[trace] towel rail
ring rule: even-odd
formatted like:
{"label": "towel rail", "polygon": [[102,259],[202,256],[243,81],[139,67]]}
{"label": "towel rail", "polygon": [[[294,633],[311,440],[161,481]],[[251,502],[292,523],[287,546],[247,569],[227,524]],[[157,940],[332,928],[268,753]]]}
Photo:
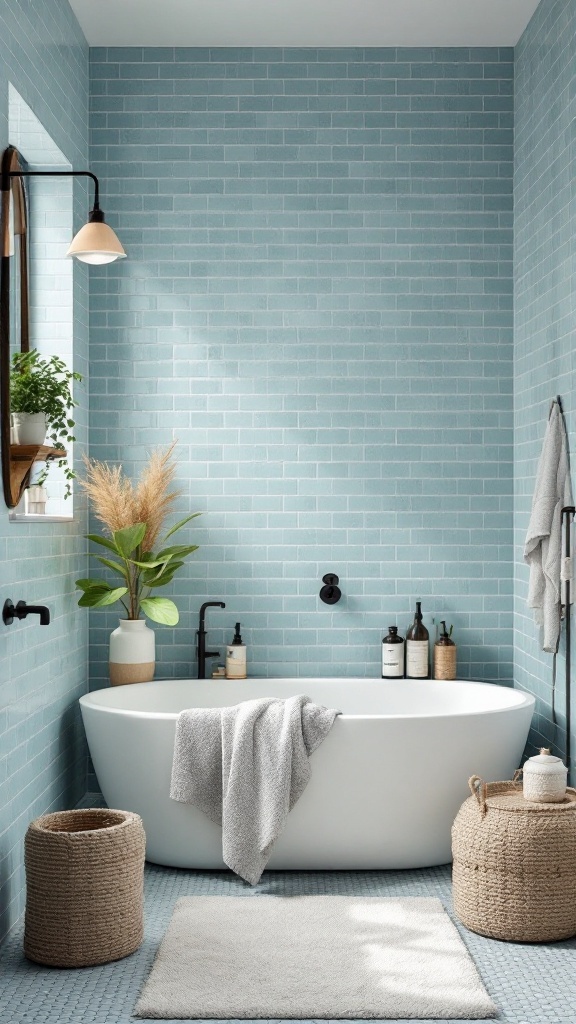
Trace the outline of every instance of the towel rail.
{"label": "towel rail", "polygon": [[[566,725],[565,760],[568,771],[568,782],[570,786],[571,756],[571,585],[572,575],[571,570],[564,579],[565,587],[566,650],[565,657],[565,721]],[[576,510],[575,506],[567,506],[561,509],[561,526],[565,526],[564,541],[565,549],[564,553],[569,565],[571,564],[571,527]],[[570,463],[570,452],[567,426],[561,396],[557,395],[551,404],[549,416],[555,401],[558,405],[564,429],[569,465]]]}
{"label": "towel rail", "polygon": [[[565,606],[566,640],[565,663],[566,672],[565,679],[565,717],[566,725],[565,760],[568,770],[568,784],[570,784],[571,758],[571,574],[565,580]],[[563,522],[565,529],[565,557],[571,560],[571,527],[576,510],[576,506],[567,506],[561,509],[561,523]]]}

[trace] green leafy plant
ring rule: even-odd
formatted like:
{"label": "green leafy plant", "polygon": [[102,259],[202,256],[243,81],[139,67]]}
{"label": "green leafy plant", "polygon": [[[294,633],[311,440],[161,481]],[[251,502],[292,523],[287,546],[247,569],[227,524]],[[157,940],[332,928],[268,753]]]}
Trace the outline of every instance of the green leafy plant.
{"label": "green leafy plant", "polygon": [[[75,441],[73,430],[75,423],[70,411],[79,404],[72,398],[71,387],[73,381],[82,381],[82,375],[69,369],[62,359],[55,355],[44,359],[36,349],[24,353],[16,352],[12,357],[10,380],[10,412],[35,414],[44,413],[46,417],[47,435],[54,448],[63,451],[62,457],[56,460],[59,467],[63,469],[66,481],[65,498],[71,494],[71,482],[75,475],[67,460],[65,445]],[[41,486],[48,476],[50,463],[46,463],[36,482]]]}
{"label": "green leafy plant", "polygon": [[[171,582],[175,573],[182,567],[187,556],[198,549],[198,545],[175,545],[161,548],[157,553],[141,550],[147,529],[147,523],[138,523],[113,532],[111,540],[92,534],[88,535],[88,539],[108,549],[114,555],[114,559],[98,555],[93,556],[122,580],[121,584],[115,587],[102,579],[91,578],[76,580],[76,586],[83,592],[77,604],[82,607],[104,608],[120,601],[130,619],[138,619],[143,614],[157,623],[173,626],[179,622],[178,610],[173,600],[158,596],[150,596],[153,590],[165,586]],[[178,522],[165,536],[166,540],[200,513],[195,513]]]}
{"label": "green leafy plant", "polygon": [[[79,483],[89,496],[96,517],[105,527],[108,537],[89,534],[88,539],[111,552],[114,557],[91,553],[97,560],[118,578],[115,586],[100,578],[78,579],[75,585],[83,592],[77,604],[83,607],[106,608],[120,601],[129,619],[139,619],[144,615],[156,622],[173,626],[179,621],[178,609],[171,599],[154,595],[154,591],[169,584],[188,556],[198,549],[198,545],[165,545],[169,538],[201,513],[189,514],[166,532],[162,541],[158,541],[159,535],[179,493],[169,489],[175,474],[175,464],[172,460],[175,442],[165,451],[157,450],[153,452],[136,486],[124,474],[121,466],[114,466],[94,460],[86,460],[87,474]],[[158,542],[159,551],[153,551]]]}

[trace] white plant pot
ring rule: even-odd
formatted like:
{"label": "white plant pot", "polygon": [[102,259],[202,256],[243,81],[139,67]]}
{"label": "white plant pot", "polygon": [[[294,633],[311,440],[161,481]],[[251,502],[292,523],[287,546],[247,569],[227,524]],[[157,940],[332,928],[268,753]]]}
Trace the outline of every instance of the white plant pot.
{"label": "white plant pot", "polygon": [[145,619],[132,620],[128,619],[120,619],[118,628],[113,631],[110,636],[109,668],[111,685],[120,685],[149,681],[153,679],[155,667],[155,632],[149,628]]}
{"label": "white plant pot", "polygon": [[14,438],[13,443],[21,445],[43,445],[45,441],[47,430],[46,417],[46,413],[39,413],[33,414],[22,412],[15,412],[11,414],[12,424],[11,433]]}

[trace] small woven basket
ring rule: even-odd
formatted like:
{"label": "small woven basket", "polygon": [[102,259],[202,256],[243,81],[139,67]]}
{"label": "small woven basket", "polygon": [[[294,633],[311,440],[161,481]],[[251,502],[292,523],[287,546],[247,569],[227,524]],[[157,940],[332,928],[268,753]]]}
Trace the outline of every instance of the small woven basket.
{"label": "small woven basket", "polygon": [[127,956],[139,947],[143,938],[143,877],[145,846],[145,835],[140,817],[134,813],[105,809],[84,809],[51,813],[37,819],[30,824],[25,837],[25,860],[27,887],[24,944],[24,953],[30,960],[44,965],[69,968],[97,965]]}
{"label": "small woven basket", "polygon": [[500,782],[487,784],[474,775],[468,782],[473,795],[464,802],[457,815],[452,830],[454,910],[462,923],[470,930],[489,937],[517,942],[545,942],[561,940],[576,935],[576,789],[567,789],[565,799],[559,803],[538,804],[525,801],[518,782]]}

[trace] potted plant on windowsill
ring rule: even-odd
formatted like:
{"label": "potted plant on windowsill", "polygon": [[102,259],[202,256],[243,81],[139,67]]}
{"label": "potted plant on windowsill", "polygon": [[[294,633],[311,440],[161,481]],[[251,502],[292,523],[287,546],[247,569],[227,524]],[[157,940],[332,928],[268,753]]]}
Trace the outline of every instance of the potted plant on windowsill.
{"label": "potted plant on windowsill", "polygon": [[89,533],[88,539],[107,550],[107,555],[92,553],[94,557],[116,577],[114,584],[103,578],[78,579],[75,585],[83,592],[77,604],[83,607],[106,608],[118,603],[123,607],[125,615],[111,635],[109,664],[111,685],[148,681],[153,678],[155,666],[155,635],[146,622],[146,617],[157,623],[173,626],[179,622],[178,609],[172,600],[157,595],[157,590],[169,584],[188,556],[198,549],[198,545],[167,545],[166,541],[200,513],[188,515],[169,529],[158,544],[158,538],[180,492],[170,490],[176,467],[173,459],[174,443],[166,451],[154,450],[136,486],[124,475],[122,467],[86,459],[87,477],[79,482],[88,495],[96,518],[103,523],[107,537]]}
{"label": "potted plant on windowsill", "polygon": [[[65,444],[76,440],[73,434],[74,422],[70,412],[78,403],[74,401],[71,391],[72,381],[82,381],[82,375],[69,369],[62,359],[55,355],[45,358],[36,350],[23,353],[16,352],[12,358],[10,381],[10,404],[12,427],[12,443],[20,445],[44,445],[47,436],[53,448],[62,451],[62,457],[55,460],[64,471],[66,482],[65,498],[71,494],[70,483],[75,474],[67,461]],[[49,474],[49,463],[46,463],[35,483],[41,487]]]}

